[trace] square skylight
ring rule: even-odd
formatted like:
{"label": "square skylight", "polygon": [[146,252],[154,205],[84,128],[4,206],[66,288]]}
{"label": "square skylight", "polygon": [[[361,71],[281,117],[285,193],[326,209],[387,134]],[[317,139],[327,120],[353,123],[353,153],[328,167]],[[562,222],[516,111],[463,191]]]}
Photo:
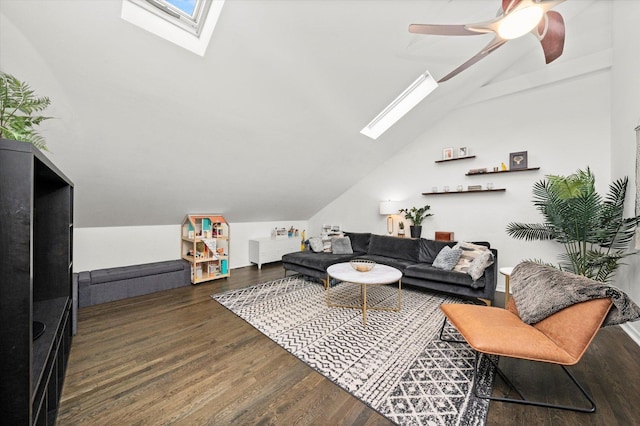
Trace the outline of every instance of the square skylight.
{"label": "square skylight", "polygon": [[218,19],[225,0],[123,0],[121,17],[125,20],[156,35],[193,52],[203,57]]}
{"label": "square skylight", "polygon": [[200,1],[194,0],[166,0],[166,3],[172,5],[181,11],[192,17],[193,17],[195,12],[197,3],[200,3]]}

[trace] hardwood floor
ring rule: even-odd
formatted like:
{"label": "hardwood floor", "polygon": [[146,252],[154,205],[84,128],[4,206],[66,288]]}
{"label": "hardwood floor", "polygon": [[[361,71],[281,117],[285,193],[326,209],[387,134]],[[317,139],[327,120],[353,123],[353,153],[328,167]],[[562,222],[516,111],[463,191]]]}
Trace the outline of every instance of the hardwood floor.
{"label": "hardwood floor", "polygon": [[[391,422],[301,362],[209,297],[211,293],[221,292],[283,277],[283,269],[279,263],[264,265],[261,272],[254,267],[234,269],[230,278],[80,309],[78,333],[74,338],[58,416],[58,425],[143,425],[166,424],[210,425],[299,424],[387,425]],[[580,363],[571,370],[595,399],[598,409],[595,414],[585,414],[494,402],[490,404],[487,425],[640,425],[640,348],[618,327],[609,327],[600,331]],[[504,365],[518,380],[546,382],[536,387],[531,395],[546,398],[566,389],[561,370],[555,366],[521,363]],[[497,379],[494,394],[505,388]]]}

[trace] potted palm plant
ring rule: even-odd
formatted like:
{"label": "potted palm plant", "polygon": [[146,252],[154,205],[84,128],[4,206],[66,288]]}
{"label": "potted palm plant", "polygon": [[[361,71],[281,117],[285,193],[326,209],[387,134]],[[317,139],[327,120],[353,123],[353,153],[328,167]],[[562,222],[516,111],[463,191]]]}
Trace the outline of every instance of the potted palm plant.
{"label": "potted palm plant", "polygon": [[545,221],[537,224],[509,223],[506,232],[515,239],[534,240],[555,240],[564,246],[565,253],[561,254],[558,268],[599,281],[609,281],[613,276],[621,259],[636,253],[628,250],[630,241],[633,239],[636,226],[640,223],[640,216],[625,218],[623,214],[628,178],[621,178],[610,184],[608,194],[604,198],[595,191],[595,177],[588,168],[567,176],[547,176],[546,180],[538,181],[533,188],[533,203],[543,216]]}
{"label": "potted palm plant", "polygon": [[400,209],[399,212],[404,213],[406,219],[411,221],[413,225],[410,225],[410,233],[412,238],[420,238],[422,229],[421,223],[425,218],[434,215],[427,211],[431,209],[429,205],[425,205],[425,206],[421,208],[413,207],[409,209]]}
{"label": "potted palm plant", "polygon": [[33,90],[25,83],[20,81],[12,75],[0,71],[0,138],[11,139],[31,143],[38,148],[45,150],[47,149],[45,140],[33,128],[51,117],[42,116],[35,114],[49,107],[50,102],[49,98],[36,96]]}

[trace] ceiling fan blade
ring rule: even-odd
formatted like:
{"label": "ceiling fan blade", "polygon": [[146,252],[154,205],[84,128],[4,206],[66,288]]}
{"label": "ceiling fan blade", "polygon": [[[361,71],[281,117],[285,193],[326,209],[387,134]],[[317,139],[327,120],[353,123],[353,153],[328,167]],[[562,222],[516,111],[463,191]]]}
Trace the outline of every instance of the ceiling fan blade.
{"label": "ceiling fan blade", "polygon": [[504,13],[504,14],[508,14],[521,0],[502,0],[502,9]]}
{"label": "ceiling fan blade", "polygon": [[492,41],[479,52],[467,61],[439,80],[438,83],[444,82],[450,79],[465,70],[485,57],[507,42],[507,40],[497,37],[495,37]]}
{"label": "ceiling fan blade", "polygon": [[479,35],[484,33],[467,29],[466,25],[442,25],[420,24],[411,24],[409,27],[409,32],[417,34],[452,36],[458,36]]}
{"label": "ceiling fan blade", "polygon": [[536,31],[541,43],[544,52],[546,64],[548,64],[558,58],[563,52],[565,37],[565,27],[563,18],[558,12],[552,11],[548,11],[543,19],[534,31]]}

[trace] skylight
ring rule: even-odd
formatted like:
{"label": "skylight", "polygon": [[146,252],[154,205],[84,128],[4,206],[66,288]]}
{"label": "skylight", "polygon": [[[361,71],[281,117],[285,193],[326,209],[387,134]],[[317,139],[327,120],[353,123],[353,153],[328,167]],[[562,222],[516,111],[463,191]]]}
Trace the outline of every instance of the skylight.
{"label": "skylight", "polygon": [[122,11],[122,18],[146,30],[167,40],[202,56],[205,52],[223,6],[225,0],[123,0]]}
{"label": "skylight", "polygon": [[190,16],[193,17],[196,9],[196,3],[203,3],[195,0],[166,0],[166,2],[174,6],[178,9]]}
{"label": "skylight", "polygon": [[428,71],[424,72],[402,93],[366,126],[359,132],[375,140],[392,126],[401,118],[419,103],[434,90],[438,87],[438,84],[433,78]]}

